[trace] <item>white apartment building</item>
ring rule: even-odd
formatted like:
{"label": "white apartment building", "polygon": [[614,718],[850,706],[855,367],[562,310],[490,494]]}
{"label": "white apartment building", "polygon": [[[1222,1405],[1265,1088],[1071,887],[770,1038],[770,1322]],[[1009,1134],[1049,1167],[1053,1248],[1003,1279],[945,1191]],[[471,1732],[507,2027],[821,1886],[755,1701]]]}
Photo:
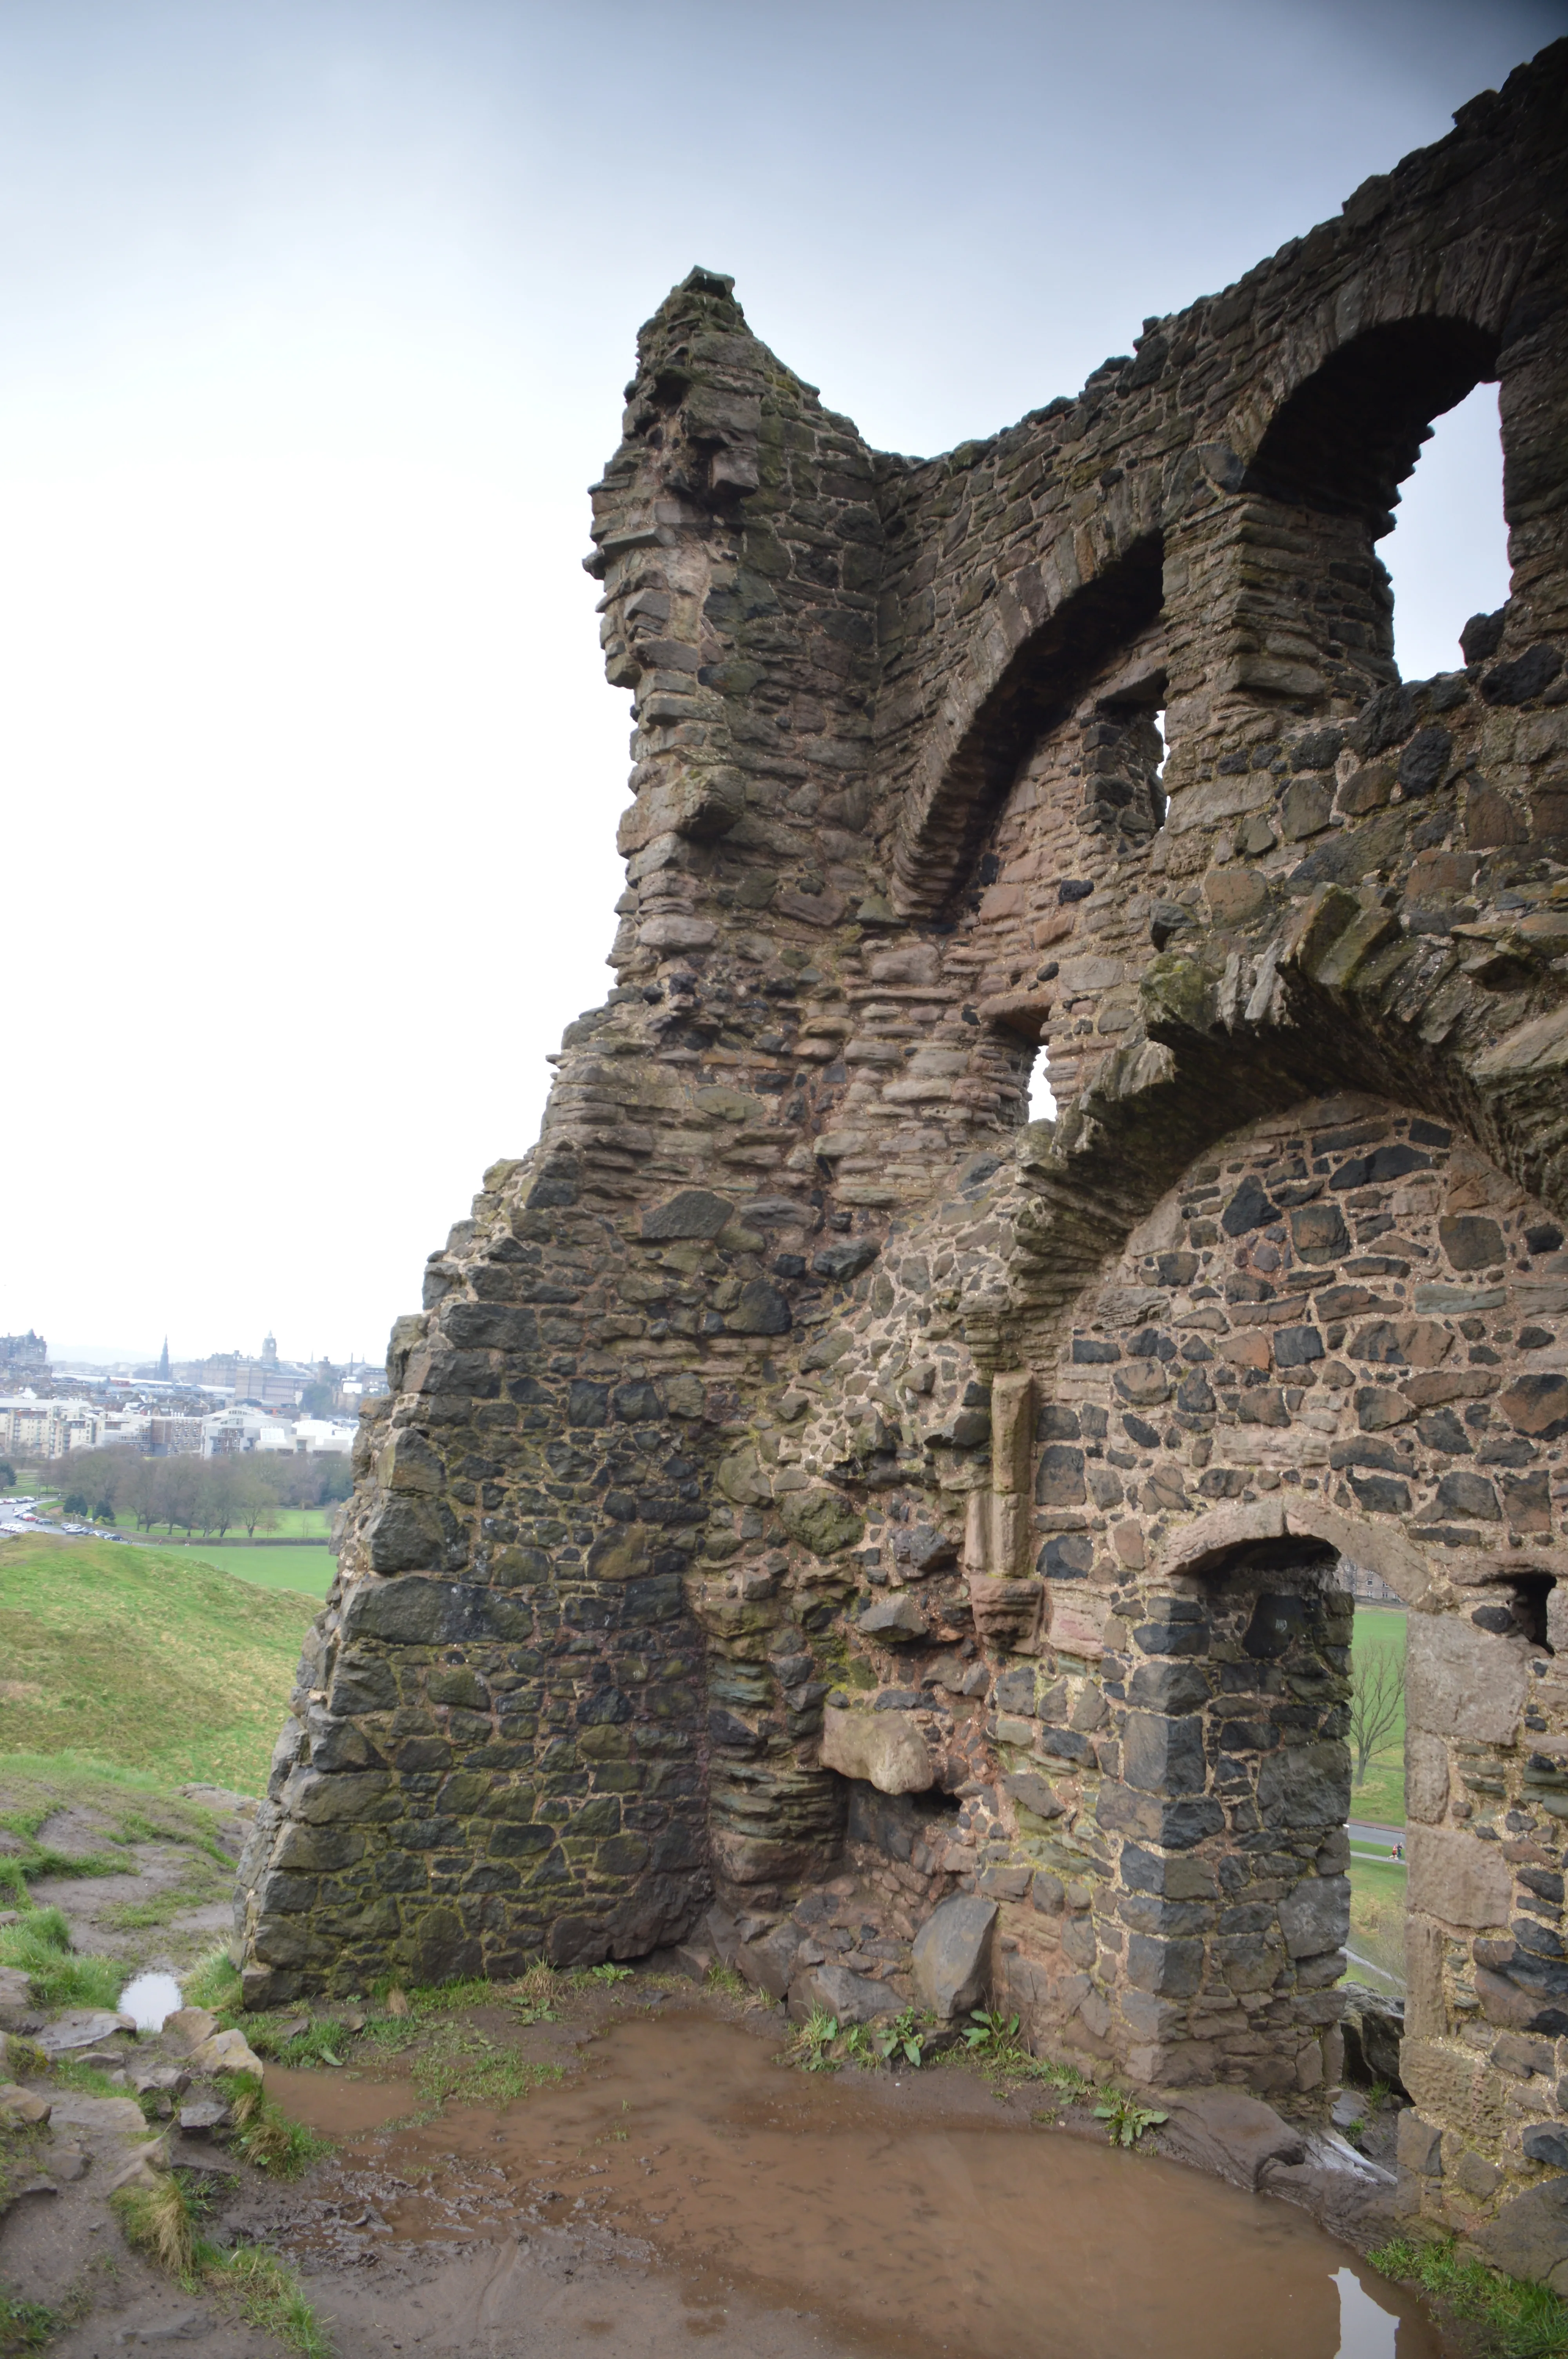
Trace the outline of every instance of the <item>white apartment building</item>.
{"label": "white apartment building", "polygon": [[307,1454],[351,1452],[357,1428],[348,1421],[301,1417],[287,1422],[251,1405],[217,1411],[201,1420],[203,1455],[257,1451]]}
{"label": "white apartment building", "polygon": [[254,1452],[294,1452],[296,1446],[293,1426],[258,1408],[240,1407],[216,1411],[201,1419],[201,1451],[204,1456]]}
{"label": "white apartment building", "polygon": [[351,1452],[357,1430],[356,1423],[341,1419],[311,1418],[301,1416],[294,1423],[295,1444],[296,1450],[311,1454],[328,1453],[347,1454]]}
{"label": "white apartment building", "polygon": [[35,1461],[61,1458],[72,1451],[91,1450],[102,1446],[104,1411],[82,1400],[39,1399],[28,1390],[17,1396],[0,1397],[0,1451]]}

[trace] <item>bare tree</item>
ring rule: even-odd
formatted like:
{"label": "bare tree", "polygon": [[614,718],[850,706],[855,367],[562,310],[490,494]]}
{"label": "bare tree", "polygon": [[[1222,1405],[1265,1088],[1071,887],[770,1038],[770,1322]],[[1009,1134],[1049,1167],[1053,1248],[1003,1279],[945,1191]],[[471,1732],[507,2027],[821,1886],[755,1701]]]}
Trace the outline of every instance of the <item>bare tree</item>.
{"label": "bare tree", "polygon": [[1404,1661],[1402,1653],[1380,1647],[1354,1660],[1350,1701],[1350,1739],[1356,1756],[1354,1785],[1364,1785],[1372,1758],[1400,1722],[1404,1697]]}

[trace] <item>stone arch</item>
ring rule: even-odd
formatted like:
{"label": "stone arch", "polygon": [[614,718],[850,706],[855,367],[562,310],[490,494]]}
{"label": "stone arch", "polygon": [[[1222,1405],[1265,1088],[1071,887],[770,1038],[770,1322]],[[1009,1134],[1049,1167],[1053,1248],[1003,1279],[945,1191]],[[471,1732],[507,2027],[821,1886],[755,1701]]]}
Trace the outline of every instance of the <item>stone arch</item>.
{"label": "stone arch", "polygon": [[1377,1573],[1413,1611],[1433,1607],[1434,1586],[1431,1564],[1401,1531],[1340,1511],[1319,1498],[1274,1497],[1247,1505],[1221,1506],[1171,1532],[1152,1568],[1157,1577],[1178,1579],[1202,1577],[1240,1550],[1266,1552],[1300,1548],[1304,1557],[1321,1544]]}
{"label": "stone arch", "polygon": [[[1069,567],[1068,578],[1047,582],[1044,564],[1016,582],[968,665],[958,710],[948,707],[928,749],[925,783],[910,789],[892,856],[895,896],[906,913],[940,917],[968,874],[979,843],[1029,749],[1067,713],[1095,672],[1157,624],[1162,603],[1162,541],[1146,516],[1137,513],[1102,522],[1098,547],[1083,535],[1067,556],[1053,550],[1050,564]],[[1159,668],[1152,655],[1146,671]]]}
{"label": "stone arch", "polygon": [[[1441,245],[1421,267],[1392,268],[1370,260],[1285,323],[1221,429],[1220,443],[1265,477],[1280,465],[1281,440],[1312,420],[1329,431],[1331,417],[1349,439],[1339,447],[1340,468],[1361,441],[1366,460],[1386,466],[1399,451],[1398,434],[1419,431],[1478,382],[1494,375],[1536,257],[1532,234],[1499,239],[1478,234]],[[1368,428],[1378,438],[1377,449],[1364,448]],[[1412,449],[1396,484],[1415,462]]]}
{"label": "stone arch", "polygon": [[1368,524],[1375,538],[1391,530],[1399,484],[1412,472],[1433,420],[1496,373],[1499,335],[1462,318],[1425,313],[1371,326],[1329,350],[1316,367],[1275,407],[1240,484],[1240,490],[1318,513],[1350,516]]}

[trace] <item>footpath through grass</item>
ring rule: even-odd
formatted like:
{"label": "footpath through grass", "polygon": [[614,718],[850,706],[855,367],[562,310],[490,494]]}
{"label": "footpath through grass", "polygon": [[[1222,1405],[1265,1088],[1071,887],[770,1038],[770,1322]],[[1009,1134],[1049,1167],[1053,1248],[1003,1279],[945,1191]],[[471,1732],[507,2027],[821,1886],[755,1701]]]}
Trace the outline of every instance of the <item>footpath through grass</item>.
{"label": "footpath through grass", "polygon": [[151,1774],[170,1785],[200,1780],[251,1793],[262,1792],[273,1745],[284,1720],[303,1635],[317,1608],[311,1596],[233,1577],[192,1556],[108,1542],[29,1534],[0,1541],[0,1754],[71,1752]]}

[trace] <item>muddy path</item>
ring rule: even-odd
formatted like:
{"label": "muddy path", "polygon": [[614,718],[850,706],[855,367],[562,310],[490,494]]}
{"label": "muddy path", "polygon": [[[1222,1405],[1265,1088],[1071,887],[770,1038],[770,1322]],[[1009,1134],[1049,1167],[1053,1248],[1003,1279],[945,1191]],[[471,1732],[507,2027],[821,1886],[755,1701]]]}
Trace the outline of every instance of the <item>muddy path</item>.
{"label": "muddy path", "polygon": [[904,2358],[1112,2359],[1148,2350],[1176,2359],[1433,2359],[1443,2345],[1415,2303],[1290,2205],[1254,2196],[1145,2152],[1111,2149],[1092,2115],[1052,2121],[1037,2087],[1000,2097],[963,2063],[815,2075],[778,2064],[784,2020],[691,1992],[633,1990],[595,2001],[585,2020],[508,2030],[503,2009],[470,2009],[460,2036],[505,2047],[541,2077],[527,2093],[503,2105],[450,2102],[422,2118],[417,2046],[381,2065],[267,2074],[283,2108],[339,2142],[302,2190],[263,2205],[267,2231],[297,2264],[344,2354],[382,2346],[454,2359],[582,2348],[664,2354],[702,2335],[717,2353],[897,2353]]}

